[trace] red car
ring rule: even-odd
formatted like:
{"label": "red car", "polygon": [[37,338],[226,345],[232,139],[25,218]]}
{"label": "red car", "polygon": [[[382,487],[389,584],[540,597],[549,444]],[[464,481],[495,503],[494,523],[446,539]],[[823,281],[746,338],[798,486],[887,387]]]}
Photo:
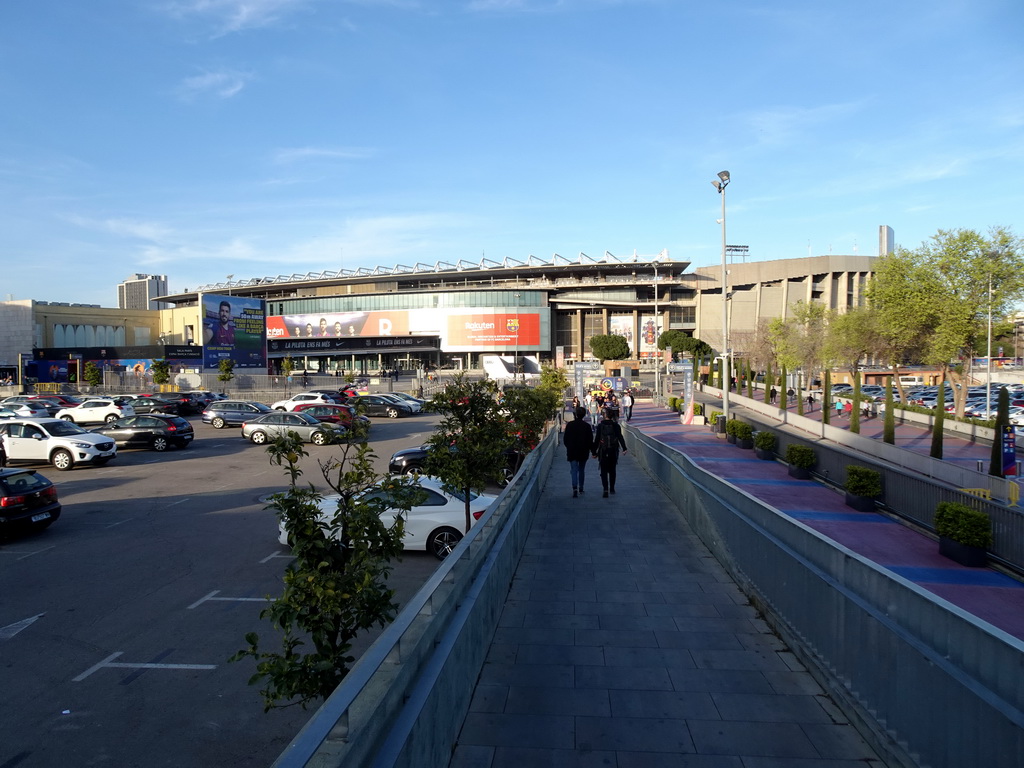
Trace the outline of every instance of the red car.
{"label": "red car", "polygon": [[370,422],[367,417],[358,416],[352,406],[337,404],[314,403],[296,405],[294,411],[309,414],[321,422],[337,423],[351,429],[353,419],[364,424]]}

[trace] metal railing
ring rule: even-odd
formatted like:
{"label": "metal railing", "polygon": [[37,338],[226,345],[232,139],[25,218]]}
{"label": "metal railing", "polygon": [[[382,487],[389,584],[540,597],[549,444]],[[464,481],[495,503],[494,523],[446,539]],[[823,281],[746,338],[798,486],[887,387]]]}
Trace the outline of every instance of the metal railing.
{"label": "metal railing", "polygon": [[935,768],[962,768],[966,766],[1019,766],[1024,725],[1024,690],[1019,683],[1024,653],[1024,643],[848,550],[695,465],[685,455],[633,430],[626,430],[630,452],[663,489],[692,528],[764,614],[767,620],[871,741],[887,765],[926,765]]}
{"label": "metal railing", "polygon": [[346,677],[274,763],[274,768],[362,766],[370,764],[406,766],[446,765],[466,712],[536,509],[543,479],[551,463],[558,432],[551,429],[492,507],[352,668]]}

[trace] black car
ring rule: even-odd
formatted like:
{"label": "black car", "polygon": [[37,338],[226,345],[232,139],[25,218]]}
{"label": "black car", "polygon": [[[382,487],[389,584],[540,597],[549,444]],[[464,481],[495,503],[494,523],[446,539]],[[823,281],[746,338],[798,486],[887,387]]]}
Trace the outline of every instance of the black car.
{"label": "black car", "polygon": [[0,532],[19,527],[33,527],[40,529],[47,527],[60,516],[62,507],[59,501],[56,487],[46,478],[34,469],[0,469]]}
{"label": "black car", "polygon": [[197,414],[203,412],[204,404],[192,397],[191,393],[183,392],[176,392],[174,393],[164,392],[159,395],[160,399],[172,402],[177,404],[179,414],[184,415]]}
{"label": "black car", "polygon": [[410,416],[413,412],[412,408],[406,405],[390,401],[378,395],[362,395],[349,400],[345,403],[356,407],[357,412],[369,416],[384,416],[390,418],[397,418],[401,416]]}
{"label": "black car", "polygon": [[176,415],[152,413],[121,418],[90,431],[110,437],[120,446],[129,447],[144,447],[163,452],[170,447],[185,448],[191,443],[194,437],[193,426],[185,419]]}
{"label": "black car", "polygon": [[136,414],[146,414],[155,413],[160,414],[181,415],[181,408],[179,403],[156,397],[147,397],[130,398],[126,403],[131,406]]}
{"label": "black car", "polygon": [[220,400],[209,404],[202,414],[202,421],[219,429],[229,426],[240,426],[246,421],[251,420],[262,414],[273,412],[270,407],[262,403],[250,401]]}
{"label": "black car", "polygon": [[[389,462],[388,471],[392,474],[417,474],[422,472],[430,446],[425,444],[417,447],[399,450],[393,454]],[[506,461],[500,469],[496,480],[499,487],[505,487],[515,475],[521,463],[522,458],[518,452],[513,449],[509,448],[502,451]]]}

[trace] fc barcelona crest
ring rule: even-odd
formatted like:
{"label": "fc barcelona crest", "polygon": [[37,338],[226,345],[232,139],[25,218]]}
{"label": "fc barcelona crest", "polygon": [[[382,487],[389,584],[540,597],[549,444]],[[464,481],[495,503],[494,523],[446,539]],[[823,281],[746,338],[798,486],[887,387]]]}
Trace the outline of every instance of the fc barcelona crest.
{"label": "fc barcelona crest", "polygon": [[518,333],[520,326],[520,321],[518,317],[514,318],[508,318],[506,323],[507,330],[511,333]]}

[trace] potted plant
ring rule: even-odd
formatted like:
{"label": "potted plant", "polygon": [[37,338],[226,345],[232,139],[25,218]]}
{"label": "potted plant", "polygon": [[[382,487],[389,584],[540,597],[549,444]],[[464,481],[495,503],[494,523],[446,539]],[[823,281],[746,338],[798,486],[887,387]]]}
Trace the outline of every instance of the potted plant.
{"label": "potted plant", "polygon": [[881,474],[876,470],[867,467],[856,465],[848,465],[846,469],[846,480],[844,485],[845,497],[845,504],[859,511],[868,512],[875,510],[875,499],[882,494]]}
{"label": "potted plant", "polygon": [[814,452],[810,447],[799,444],[789,444],[786,449],[785,460],[789,466],[788,471],[789,475],[798,479],[811,479],[811,471],[817,461]]}
{"label": "potted plant", "polygon": [[735,443],[739,448],[750,449],[754,447],[753,436],[754,431],[752,425],[741,421],[737,421],[734,430]]}
{"label": "potted plant", "polygon": [[991,522],[988,514],[958,502],[941,502],[936,506],[935,519],[935,527],[940,543],[940,554],[968,567],[984,567],[987,562],[987,548],[992,544]]}
{"label": "potted plant", "polygon": [[718,424],[718,417],[722,415],[721,411],[712,410],[708,418],[709,419],[708,423],[712,432],[717,432]]}
{"label": "potted plant", "polygon": [[678,407],[677,409],[679,398],[676,396],[670,396],[668,400],[668,406],[669,410],[674,411],[678,411]]}
{"label": "potted plant", "polygon": [[764,460],[774,460],[777,441],[775,434],[769,431],[759,431],[754,436],[754,444],[755,452],[758,458]]}
{"label": "potted plant", "polygon": [[726,438],[729,443],[735,444],[737,439],[736,432],[736,428],[741,422],[736,419],[732,418],[727,420],[726,425]]}

